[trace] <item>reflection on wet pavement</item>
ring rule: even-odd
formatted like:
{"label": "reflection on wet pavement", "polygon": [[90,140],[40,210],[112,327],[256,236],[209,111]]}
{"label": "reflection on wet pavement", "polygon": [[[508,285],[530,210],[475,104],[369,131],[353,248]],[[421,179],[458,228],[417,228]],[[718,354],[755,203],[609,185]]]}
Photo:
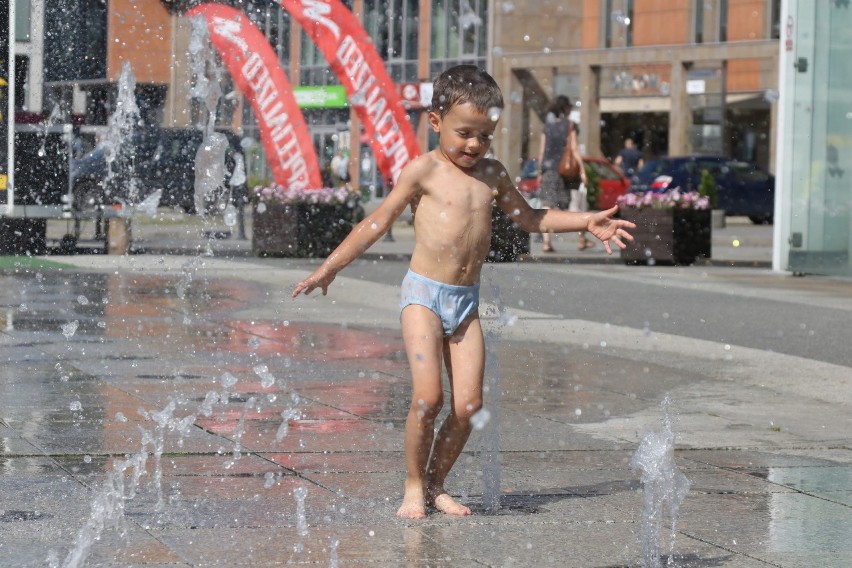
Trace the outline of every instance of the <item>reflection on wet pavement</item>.
{"label": "reflection on wet pavement", "polygon": [[[477,433],[451,476],[450,485],[470,503],[479,520],[464,523],[435,514],[417,524],[394,519],[404,477],[402,431],[411,389],[399,330],[360,328],[355,321],[335,325],[289,321],[284,307],[265,304],[265,286],[248,280],[206,277],[191,266],[177,275],[126,275],[41,269],[6,274],[0,297],[0,401],[0,492],[7,497],[0,514],[5,534],[0,550],[15,566],[43,565],[50,556],[60,564],[93,514],[92,501],[122,461],[137,457],[143,462],[134,498],[122,500],[124,536],[108,523],[90,548],[90,565],[276,565],[282,563],[328,564],[334,540],[340,564],[370,562],[380,565],[440,566],[481,565],[627,566],[636,561],[642,506],[639,483],[628,465],[639,432],[628,430],[613,419],[639,414],[685,382],[698,384],[706,378],[648,362],[637,372],[635,362],[586,350],[512,342],[499,345],[501,382],[502,488],[499,511],[491,515],[481,504],[480,440]],[[679,448],[677,462],[694,484],[681,512],[676,561],[679,566],[809,566],[815,557],[828,567],[852,558],[849,542],[852,471],[846,450],[820,460],[776,446],[765,450]],[[609,439],[576,428],[612,423]],[[268,317],[248,319],[241,314],[261,306]],[[294,498],[304,490],[306,507],[301,520]],[[133,485],[132,469],[120,472],[126,490]]]}

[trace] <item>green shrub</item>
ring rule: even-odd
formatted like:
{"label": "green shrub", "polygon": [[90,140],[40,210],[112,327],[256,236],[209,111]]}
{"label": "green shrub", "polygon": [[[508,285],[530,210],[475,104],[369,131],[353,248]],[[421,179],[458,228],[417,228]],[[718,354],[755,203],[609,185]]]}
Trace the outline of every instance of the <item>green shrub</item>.
{"label": "green shrub", "polygon": [[698,191],[699,195],[708,198],[711,208],[715,209],[717,205],[718,197],[717,185],[714,178],[706,168],[701,171],[701,178],[699,184]]}

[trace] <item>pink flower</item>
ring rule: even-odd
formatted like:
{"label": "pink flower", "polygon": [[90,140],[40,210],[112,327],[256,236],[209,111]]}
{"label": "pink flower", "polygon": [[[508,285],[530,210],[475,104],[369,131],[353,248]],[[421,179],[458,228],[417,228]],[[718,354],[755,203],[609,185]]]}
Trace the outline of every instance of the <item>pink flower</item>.
{"label": "pink flower", "polygon": [[256,201],[266,203],[297,204],[301,203],[316,204],[348,204],[355,203],[360,200],[360,193],[352,189],[348,184],[342,187],[336,188],[302,189],[298,188],[285,188],[279,185],[255,188],[254,193]]}
{"label": "pink flower", "polygon": [[628,193],[618,197],[617,204],[623,208],[643,208],[670,209],[674,208],[702,210],[710,208],[709,198],[694,191],[682,192],[678,186],[665,193],[642,192]]}

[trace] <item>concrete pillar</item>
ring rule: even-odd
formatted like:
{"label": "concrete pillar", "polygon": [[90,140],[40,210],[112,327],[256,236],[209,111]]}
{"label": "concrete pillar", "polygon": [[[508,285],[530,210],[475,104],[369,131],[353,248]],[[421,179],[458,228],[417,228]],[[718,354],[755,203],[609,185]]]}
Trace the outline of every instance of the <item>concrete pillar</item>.
{"label": "concrete pillar", "polygon": [[512,72],[512,58],[503,58],[495,61],[493,76],[503,92],[504,108],[496,133],[492,149],[497,159],[502,162],[513,177],[520,173],[520,152],[522,138],[528,134],[523,131],[523,114],[525,110],[523,102],[523,88],[519,81]]}
{"label": "concrete pillar", "polygon": [[[421,0],[419,4],[418,55],[418,78],[424,82],[428,82],[432,80],[430,69],[431,53],[431,8],[432,4],[431,0]],[[429,126],[427,118],[427,111],[424,109],[417,126],[416,134],[421,153],[426,153],[429,149],[428,144]]]}
{"label": "concrete pillar", "polygon": [[686,91],[687,73],[691,62],[672,61],[671,74],[670,92],[671,108],[669,118],[669,136],[668,155],[673,156],[688,154],[691,152],[691,144],[689,138],[689,133],[692,122],[692,114],[689,104],[689,97]]}
{"label": "concrete pillar", "polygon": [[579,142],[586,155],[598,157],[602,156],[600,145],[600,67],[584,65],[580,69],[580,108],[582,120],[581,124]]}
{"label": "concrete pillar", "polygon": [[[352,188],[360,188],[361,163],[360,154],[361,144],[360,137],[361,125],[360,120],[354,108],[350,107],[349,130],[350,134],[349,151],[349,182]],[[359,22],[363,23],[363,16],[364,4],[363,0],[354,0],[352,4],[352,12],[354,16]]]}

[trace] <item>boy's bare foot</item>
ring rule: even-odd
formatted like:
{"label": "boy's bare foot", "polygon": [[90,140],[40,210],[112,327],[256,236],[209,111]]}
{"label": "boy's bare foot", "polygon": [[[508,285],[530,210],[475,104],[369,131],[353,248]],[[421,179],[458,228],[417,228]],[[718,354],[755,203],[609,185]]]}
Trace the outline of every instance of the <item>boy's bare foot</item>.
{"label": "boy's bare foot", "polygon": [[445,514],[457,516],[468,516],[472,514],[470,509],[454,500],[448,493],[441,491],[432,500],[432,505],[437,509]]}
{"label": "boy's bare foot", "polygon": [[395,515],[404,518],[421,519],[426,517],[425,500],[424,493],[422,487],[406,484],[403,502]]}

